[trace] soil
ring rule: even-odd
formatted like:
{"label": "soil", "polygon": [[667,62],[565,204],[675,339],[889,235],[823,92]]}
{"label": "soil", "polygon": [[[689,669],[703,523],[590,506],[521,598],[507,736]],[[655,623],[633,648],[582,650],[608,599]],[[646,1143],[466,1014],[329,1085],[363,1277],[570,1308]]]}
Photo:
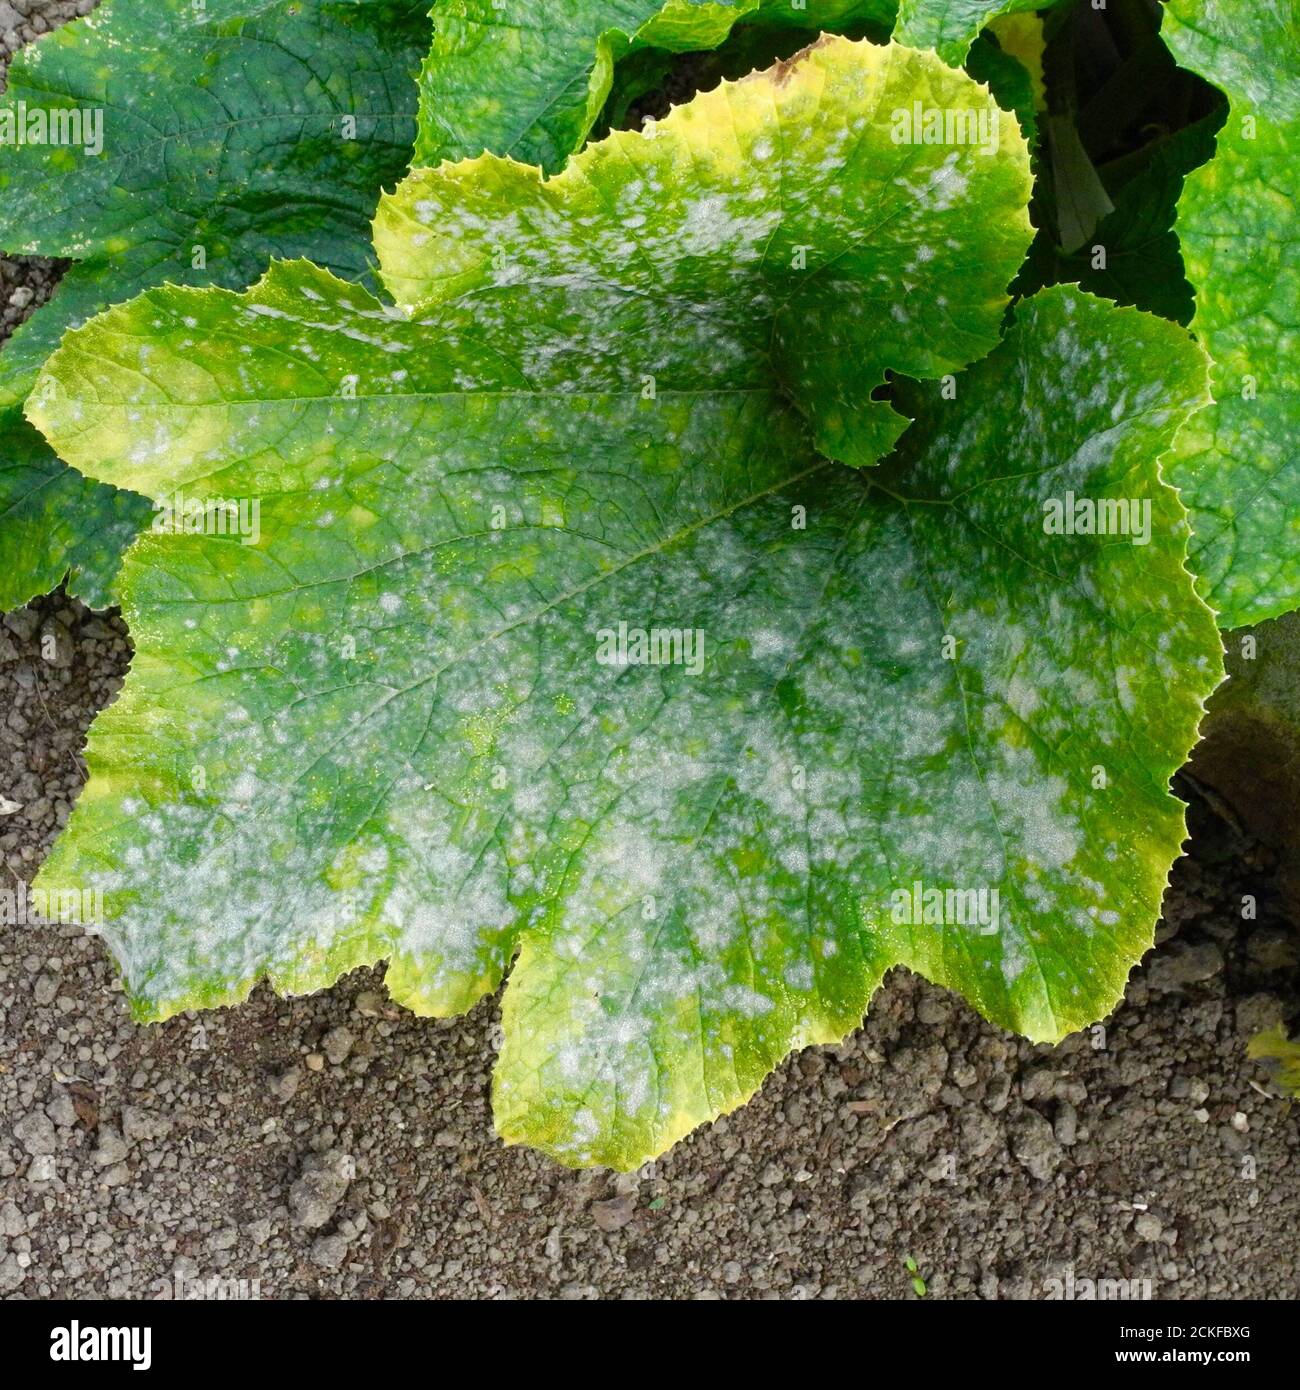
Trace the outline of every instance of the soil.
{"label": "soil", "polygon": [[[131,1023],[104,944],[80,927],[0,927],[0,1291],[6,1298],[232,1296],[339,1298],[1042,1298],[1095,1279],[1138,1280],[1130,1292],[1166,1299],[1300,1296],[1300,1116],[1246,1055],[1247,1039],[1296,1008],[1299,939],[1277,893],[1273,858],[1180,781],[1193,831],[1189,854],[1175,866],[1155,949],[1134,973],[1123,1005],[1100,1027],[1053,1047],[1033,1046],[987,1024],[959,999],[900,969],[889,976],[863,1027],[838,1048],[811,1049],[789,1059],[748,1106],[689,1138],[641,1174],[575,1173],[494,1138],[488,1099],[496,1000],[455,1021],[420,1020],[387,1002],[380,968],[357,972],[317,996],[283,1000],[260,988],[246,1005],[146,1027]],[[29,879],[67,816],[85,775],[79,754],[89,722],[117,690],[131,655],[123,622],[55,593],[0,619],[0,794],[23,808],[0,819],[0,888]],[[0,260],[0,338],[49,292],[59,267],[24,258]],[[0,0],[0,55],[86,6]],[[42,660],[40,634],[66,628],[67,665]]]}

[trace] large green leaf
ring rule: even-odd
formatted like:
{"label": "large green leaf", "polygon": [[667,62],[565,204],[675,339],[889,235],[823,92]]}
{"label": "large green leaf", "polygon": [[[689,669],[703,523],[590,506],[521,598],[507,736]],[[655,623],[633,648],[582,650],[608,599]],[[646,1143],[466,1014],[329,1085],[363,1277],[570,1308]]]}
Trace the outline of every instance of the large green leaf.
{"label": "large green leaf", "polygon": [[[203,8],[184,0],[110,0],[93,14],[49,34],[14,59],[0,109],[27,121],[36,110],[99,112],[102,152],[40,144],[6,144],[0,151],[0,245],[9,251],[76,258],[51,301],[17,330],[0,355],[0,409],[18,404],[65,329],[150,286],[166,282],[241,287],[258,278],[273,256],[308,256],[352,280],[368,275],[372,259],[368,229],[381,185],[394,183],[406,170],[415,129],[415,72],[427,48],[429,27],[424,0],[391,0],[362,4],[316,0],[212,0]],[[0,438],[0,607],[24,602],[70,568],[72,589],[90,602],[103,602],[115,562],[108,539],[130,539],[120,522],[141,508],[75,477],[59,481],[57,464],[44,460],[51,481],[41,491],[61,508],[54,531],[47,529],[54,513],[31,495],[32,461],[7,431]],[[83,569],[82,543],[96,549],[99,560]]]}
{"label": "large green leaf", "polygon": [[1297,150],[1300,146],[1300,30],[1292,0],[1233,6],[1200,0],[1172,0],[1164,9],[1163,35],[1180,63],[1197,71],[1228,93],[1231,107],[1212,161],[1188,176],[1179,206],[1177,228],[1187,274],[1197,293],[1193,328],[1211,355],[1214,407],[1194,417],[1180,436],[1170,472],[1191,509],[1194,529],[1193,563],[1225,628],[1257,621],[1300,606],[1300,473],[1296,466],[1296,440],[1300,433],[1300,259],[1296,232]]}
{"label": "large green leaf", "polygon": [[428,166],[485,152],[507,155],[554,172],[582,145],[601,113],[611,89],[615,65],[634,51],[652,49],[679,52],[712,49],[724,41],[738,22],[749,19],[801,29],[834,31],[870,19],[886,29],[893,23],[896,0],[656,0],[436,0],[434,43],[421,75],[416,162]]}
{"label": "large green leaf", "polygon": [[[39,882],[102,889],[109,937],[141,1017],[240,998],[263,974],[288,991],[320,987],[354,964],[387,957],[393,997],[427,1013],[459,1012],[496,986],[515,955],[495,1091],[500,1130],[576,1162],[631,1167],[750,1094],[790,1047],[840,1037],[856,1024],[884,971],[901,961],[960,989],[994,1020],[1051,1038],[1105,1013],[1150,934],[1183,819],[1167,789],[1220,669],[1215,628],[1184,570],[1185,518],[1156,461],[1181,419],[1205,397],[1203,356],[1173,325],[1058,289],[1024,305],[1008,342],[954,385],[918,389],[927,421],[886,468],[848,469],[817,455],[814,440],[862,464],[902,422],[865,396],[884,363],[932,372],[993,342],[1007,280],[1028,238],[1026,151],[1014,135],[996,153],[892,144],[890,112],[913,101],[989,109],[985,91],[929,55],[832,40],[778,71],[696,98],[646,137],[622,133],[589,148],[552,181],[498,157],[416,174],[380,209],[382,272],[410,317],[304,263],[279,264],[249,293],[160,289],[79,329],[53,358],[29,410],[57,447],[98,476],[156,494],[257,498],[260,536],[144,536],[127,557],[122,588],[138,653],[121,697],[95,724],[87,754],[93,775]],[[1042,503],[1067,492],[1150,501],[1150,545],[1045,532]],[[1001,893],[997,930],[896,921],[893,894],[916,883]],[[676,628],[665,665],[637,661],[636,632]],[[632,650],[608,650],[625,623]]]}

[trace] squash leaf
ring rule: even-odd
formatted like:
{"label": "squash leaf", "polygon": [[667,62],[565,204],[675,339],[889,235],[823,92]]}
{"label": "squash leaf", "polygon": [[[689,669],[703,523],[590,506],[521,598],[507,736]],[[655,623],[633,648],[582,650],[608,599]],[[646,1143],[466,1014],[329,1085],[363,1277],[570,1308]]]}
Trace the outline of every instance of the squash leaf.
{"label": "squash leaf", "polygon": [[1300,132],[1300,29],[1290,0],[1235,6],[1203,0],[1171,0],[1164,8],[1162,35],[1180,63],[1200,73],[1227,93],[1231,106],[1212,160],[1187,176],[1178,209],[1177,231],[1197,307],[1191,325],[1211,356],[1214,405],[1191,420],[1179,437],[1170,473],[1193,513],[1193,565],[1225,629],[1259,621],[1300,606],[1300,483],[1295,442],[1300,433],[1300,255],[1296,233]]}
{"label": "squash leaf", "polygon": [[[427,1014],[465,1011],[510,973],[494,1097],[499,1130],[574,1163],[631,1168],[750,1095],[791,1047],[843,1037],[890,966],[901,962],[961,991],[993,1020],[1050,1039],[1103,1015],[1147,945],[1184,822],[1168,787],[1222,667],[1214,624],[1185,571],[1186,516],[1157,463],[1178,425],[1206,396],[1204,355],[1174,325],[1058,288],[1023,304],[1003,346],[961,377],[952,370],[995,342],[1008,281],[1029,237],[1027,151],[1013,129],[995,151],[892,143],[890,113],[915,101],[989,111],[988,93],[929,54],[829,39],[788,64],[681,105],[649,137],[620,133],[588,148],[553,179],[494,155],[411,175],[376,218],[381,270],[401,309],[304,262],[279,263],[249,292],[159,288],[68,335],[27,407],[54,446],[93,476],[144,492],[257,502],[257,535],[145,535],[127,556],[121,586],[137,653],[122,694],[91,730],[88,785],[37,884],[101,889],[109,938],[140,1018],[241,999],[261,976],[288,992],[322,987],[353,966],[387,957],[392,996]],[[1146,503],[1146,540],[1047,532],[1044,505],[1068,495]],[[906,422],[865,392],[886,366],[948,379],[907,389],[921,417],[891,461],[868,467]]]}
{"label": "squash leaf", "polygon": [[[108,306],[164,282],[241,288],[259,277],[273,257],[308,256],[348,279],[364,279],[372,267],[369,227],[380,187],[405,173],[414,137],[415,73],[427,49],[429,26],[424,0],[384,0],[363,4],[323,0],[211,0],[202,8],[183,0],[109,0],[93,13],[46,36],[14,58],[0,114],[28,129],[38,113],[77,112],[80,146],[6,142],[0,162],[0,245],[11,252],[76,258],[51,299],[15,332],[0,354],[0,412],[19,404],[63,332]],[[0,609],[24,603],[69,571],[72,591],[93,604],[105,603],[116,562],[112,546],[131,537],[122,522],[147,515],[147,508],[77,477],[61,478],[57,461],[47,456],[40,465],[47,479],[35,493],[30,447],[11,421],[0,434]]]}

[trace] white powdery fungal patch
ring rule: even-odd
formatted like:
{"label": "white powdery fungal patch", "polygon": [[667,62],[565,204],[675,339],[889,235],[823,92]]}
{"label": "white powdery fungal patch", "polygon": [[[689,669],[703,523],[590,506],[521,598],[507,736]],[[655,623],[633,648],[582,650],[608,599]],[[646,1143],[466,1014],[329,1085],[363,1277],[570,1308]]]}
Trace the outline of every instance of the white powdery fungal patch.
{"label": "white powdery fungal patch", "polygon": [[728,194],[704,194],[685,203],[685,217],[677,233],[683,253],[690,256],[726,256],[743,262],[761,255],[764,244],[783,219],[783,210],[778,207],[761,214],[746,214],[736,211]]}

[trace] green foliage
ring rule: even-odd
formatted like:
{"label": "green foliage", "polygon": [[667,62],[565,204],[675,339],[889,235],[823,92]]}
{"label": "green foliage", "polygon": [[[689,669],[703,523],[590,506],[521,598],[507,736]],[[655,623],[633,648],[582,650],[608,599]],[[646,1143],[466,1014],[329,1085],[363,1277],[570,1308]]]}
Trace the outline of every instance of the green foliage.
{"label": "green foliage", "polygon": [[1130,304],[1186,325],[1193,317],[1193,288],[1185,279],[1178,237],[1174,229],[1175,211],[1186,174],[1212,157],[1220,115],[1216,113],[1153,143],[1140,163],[1133,163],[1116,175],[1111,210],[1101,217],[1087,243],[1067,253],[1049,231],[1037,235],[1016,286],[1026,294],[1046,284],[1070,282],[1121,304]]}
{"label": "green foliage", "polygon": [[[749,1096],[793,1047],[842,1039],[898,963],[959,991],[989,1019],[1037,1039],[1055,1039],[1106,1014],[1146,948],[1185,823],[1169,788],[1223,669],[1212,604],[1233,622],[1297,606],[1296,509],[1286,448],[1294,429],[1293,31],[1285,3],[1254,10],[1171,0],[1160,36],[1148,8],[902,0],[864,0],[438,0],[432,19],[400,0],[211,0],[204,19],[180,0],[112,1],[16,61],[0,114],[22,101],[104,109],[105,151],[0,149],[0,244],[78,262],[0,356],[0,603],[18,603],[62,579],[93,604],[120,597],[137,652],[121,696],[91,730],[88,784],[39,884],[97,890],[137,1017],[239,1001],[259,979],[299,992],[381,959],[395,999],[432,1015],[463,1012],[509,977],[493,1099],[500,1132],[574,1163],[633,1167]],[[205,524],[139,530],[183,493]],[[244,507],[251,530],[206,524]],[[637,134],[610,128],[673,108]]]}
{"label": "green foliage", "polygon": [[1164,35],[1177,60],[1207,77],[1227,94],[1231,102],[1213,160],[1188,177],[1179,207],[1177,230],[1197,304],[1192,326],[1212,357],[1214,406],[1191,421],[1180,437],[1171,475],[1188,500],[1196,533],[1194,564],[1225,628],[1279,615],[1300,605],[1300,482],[1295,465],[1296,438],[1300,433],[1300,252],[1296,235],[1296,199],[1300,181],[1300,26],[1291,0],[1229,7],[1204,0],[1173,0],[1164,10]]}
{"label": "green foliage", "polygon": [[123,553],[153,513],[148,500],[134,493],[97,483],[64,464],[16,407],[0,410],[0,607],[14,608],[66,581],[68,590],[93,607],[106,607],[115,601],[115,580]]}
{"label": "green foliage", "polygon": [[35,143],[0,146],[0,245],[11,252],[76,258],[51,300],[17,330],[0,358],[0,608],[20,605],[70,573],[70,590],[93,604],[107,603],[121,550],[149,511],[147,503],[89,483],[32,443],[16,413],[40,366],[67,328],[153,285],[166,283],[244,287],[276,257],[307,256],[348,279],[365,280],[373,262],[368,229],[380,188],[405,173],[414,136],[415,72],[428,46],[429,25],[424,0],[385,0],[362,4],[323,0],[212,0],[200,9],[187,0],[108,1],[89,16],[57,30],[14,58],[0,110],[20,120],[26,110],[99,112],[101,152]]}

